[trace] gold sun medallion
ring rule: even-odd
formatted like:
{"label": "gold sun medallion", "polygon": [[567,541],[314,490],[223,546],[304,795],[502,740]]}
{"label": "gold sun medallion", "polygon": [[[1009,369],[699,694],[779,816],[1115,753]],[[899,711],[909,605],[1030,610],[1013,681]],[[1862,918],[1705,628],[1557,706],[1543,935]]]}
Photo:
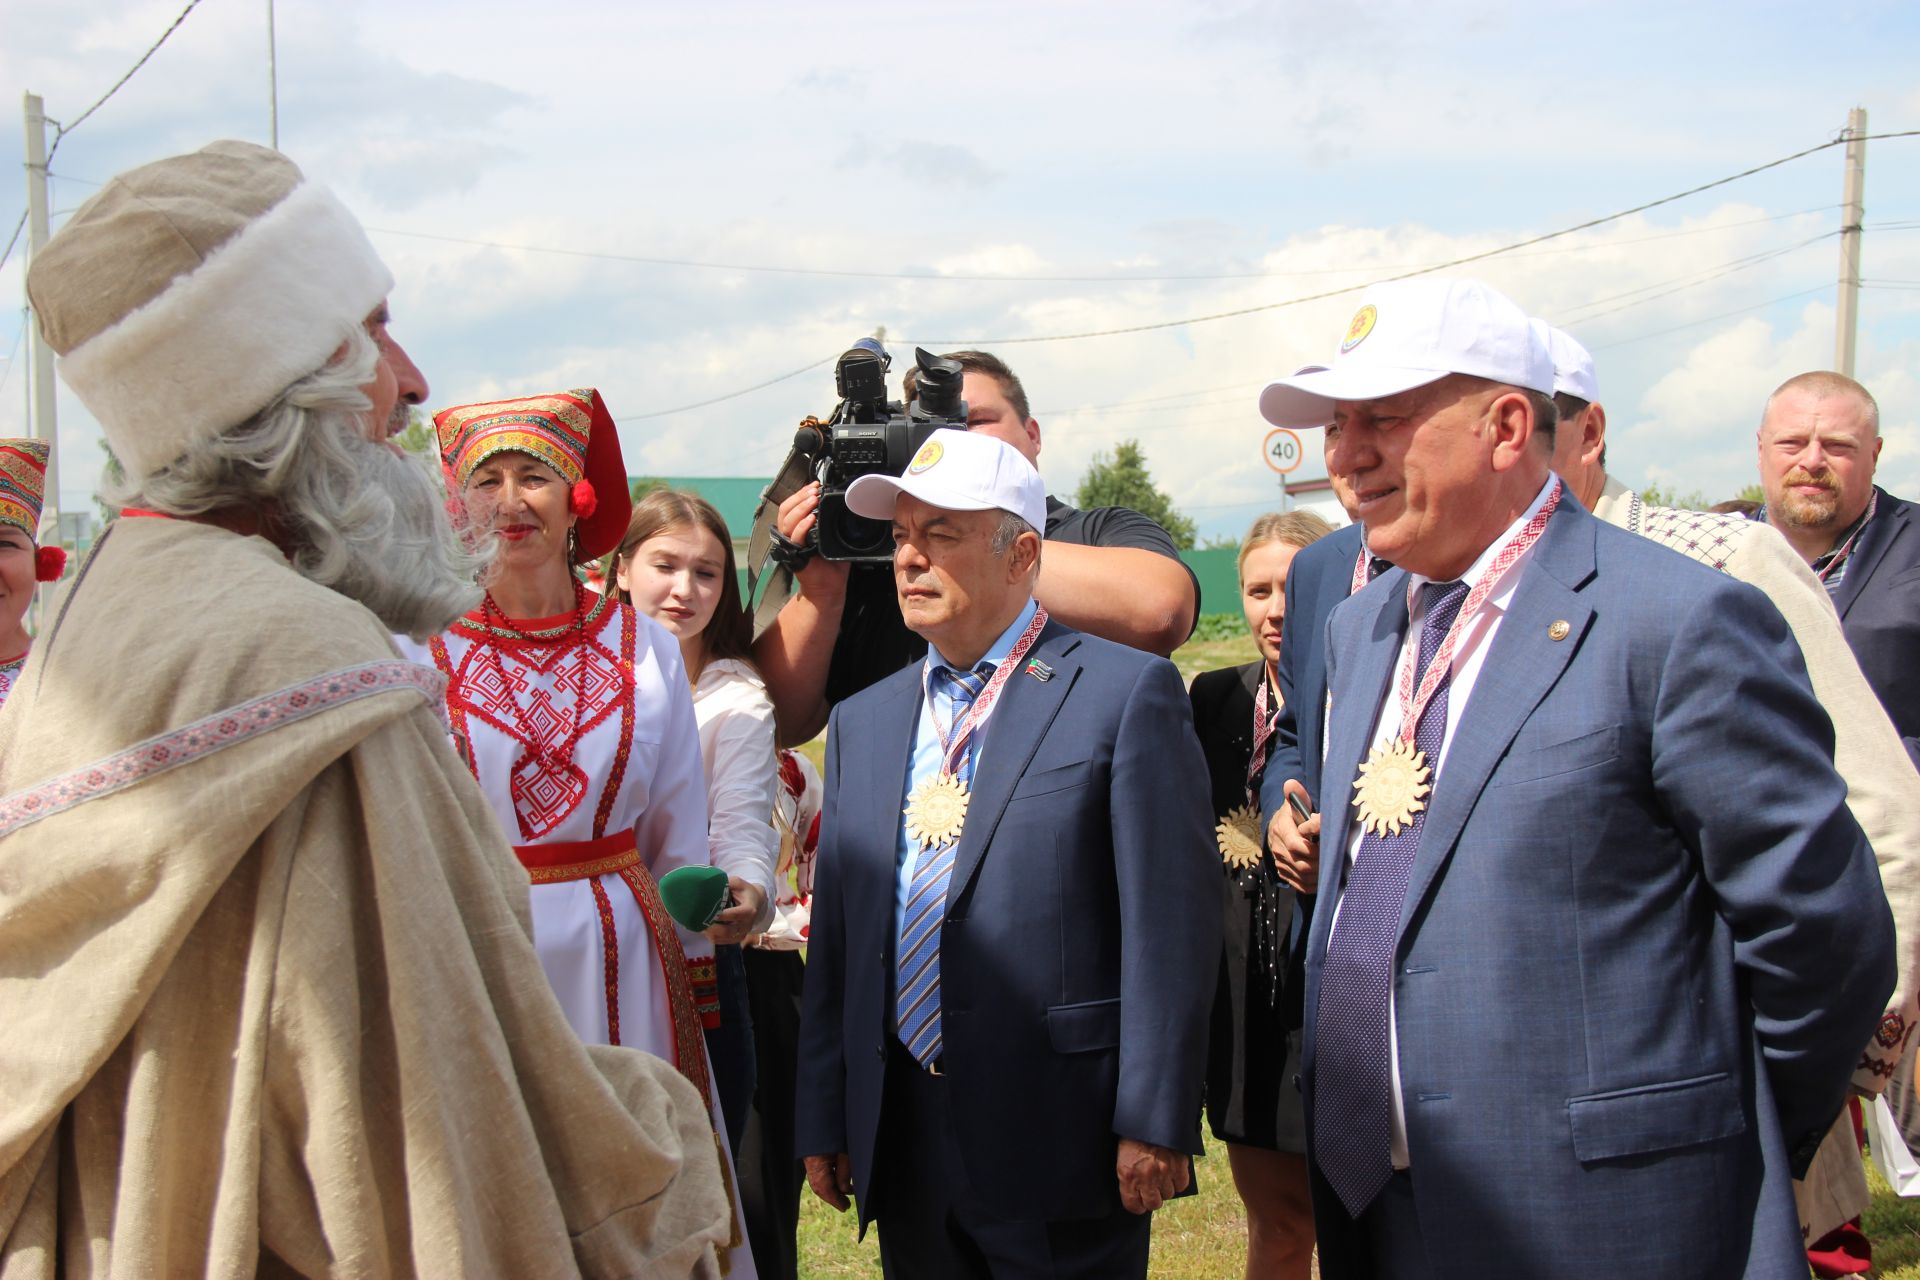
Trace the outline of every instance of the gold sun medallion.
{"label": "gold sun medallion", "polygon": [[1397,739],[1386,747],[1376,746],[1360,767],[1353,804],[1359,810],[1358,819],[1363,828],[1377,835],[1396,835],[1411,824],[1424,807],[1424,799],[1430,792],[1430,772],[1424,761],[1424,754],[1407,742]]}
{"label": "gold sun medallion", "polygon": [[1251,804],[1243,804],[1223,816],[1215,828],[1218,847],[1225,865],[1238,869],[1249,868],[1257,863],[1263,852],[1258,808]]}
{"label": "gold sun medallion", "polygon": [[942,770],[915,788],[904,811],[907,833],[923,850],[940,848],[958,840],[963,827],[969,802],[969,793],[965,785],[953,774]]}

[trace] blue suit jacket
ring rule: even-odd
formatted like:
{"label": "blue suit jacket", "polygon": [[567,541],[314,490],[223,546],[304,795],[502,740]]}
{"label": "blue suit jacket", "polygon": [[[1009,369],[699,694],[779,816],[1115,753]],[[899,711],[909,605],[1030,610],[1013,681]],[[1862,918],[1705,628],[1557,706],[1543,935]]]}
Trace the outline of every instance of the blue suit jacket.
{"label": "blue suit jacket", "polygon": [[[1562,503],[1532,555],[1451,742],[1407,889],[1393,975],[1401,1084],[1417,1211],[1439,1276],[1792,1276],[1807,1274],[1789,1183],[1841,1106],[1853,1063],[1894,985],[1893,927],[1874,861],[1831,764],[1832,733],[1782,618],[1758,591]],[[1310,1129],[1319,983],[1345,867],[1351,789],[1407,627],[1406,573],[1393,570],[1336,610],[1330,629],[1331,728],[1324,819],[1328,863],[1307,957],[1306,1079]],[[1369,1274],[1352,1222],[1316,1174],[1315,1200],[1323,1273],[1330,1278]]]}
{"label": "blue suit jacket", "polygon": [[1864,529],[1834,598],[1849,643],[1871,687],[1875,690],[1918,767],[1920,763],[1920,508],[1880,491],[1875,519]]}
{"label": "blue suit jacket", "polygon": [[[1209,1009],[1221,945],[1218,876],[1206,772],[1179,674],[1168,661],[1049,623],[1031,652],[1055,673],[1045,682],[1024,671],[1011,676],[988,726],[952,875],[941,945],[942,1032],[958,1148],[976,1193],[1003,1214],[1031,1220],[1100,1216],[1119,1207],[1114,1144],[1122,1136],[1197,1153]],[[918,663],[837,706],[830,724],[799,1056],[797,1141],[800,1154],[850,1153],[863,1228],[868,1216],[889,1041],[895,1040],[893,915],[897,842],[909,754],[921,701]]]}
{"label": "blue suit jacket", "polygon": [[1326,536],[1299,551],[1289,567],[1285,588],[1285,609],[1276,673],[1282,704],[1274,742],[1262,782],[1263,828],[1285,802],[1284,782],[1299,779],[1317,807],[1320,798],[1323,724],[1326,700],[1326,625],[1335,607],[1349,596],[1355,560],[1363,544],[1363,528],[1355,523]]}

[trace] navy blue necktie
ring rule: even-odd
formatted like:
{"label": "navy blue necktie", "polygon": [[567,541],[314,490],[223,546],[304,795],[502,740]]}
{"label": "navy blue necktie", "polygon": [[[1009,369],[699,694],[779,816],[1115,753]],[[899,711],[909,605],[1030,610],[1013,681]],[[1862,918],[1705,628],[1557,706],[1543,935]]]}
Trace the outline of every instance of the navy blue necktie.
{"label": "navy blue necktie", "polygon": [[[1315,1030],[1314,1095],[1314,1157],[1350,1215],[1357,1219],[1391,1178],[1391,1075],[1387,1021],[1400,918],[1432,791],[1426,805],[1396,835],[1366,833],[1347,877],[1320,982]],[[1463,582],[1424,586],[1426,610],[1412,682],[1416,690],[1470,591]],[[1424,754],[1431,786],[1437,785],[1437,764],[1447,721],[1449,674],[1441,679],[1416,728],[1414,746]]]}
{"label": "navy blue necktie", "polygon": [[[956,842],[922,851],[916,863],[897,947],[896,1013],[899,1037],[923,1067],[932,1064],[941,1055],[943,1044],[940,1016],[940,942],[948,887],[957,848]],[[994,665],[983,660],[971,673],[936,667],[932,676],[951,687],[951,725],[956,729],[994,673]],[[969,743],[953,767],[962,784],[971,784],[973,750],[977,743]]]}

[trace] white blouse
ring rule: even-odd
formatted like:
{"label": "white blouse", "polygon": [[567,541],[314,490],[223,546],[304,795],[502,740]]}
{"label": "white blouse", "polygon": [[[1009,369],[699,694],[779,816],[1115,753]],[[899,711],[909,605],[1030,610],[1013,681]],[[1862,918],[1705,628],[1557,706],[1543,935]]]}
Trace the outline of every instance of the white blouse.
{"label": "white blouse", "polygon": [[720,659],[707,663],[694,686],[692,697],[707,785],[711,864],[764,890],[765,903],[751,930],[763,932],[773,920],[779,841],[772,822],[777,770],[774,712],[762,678],[747,663],[736,659]]}

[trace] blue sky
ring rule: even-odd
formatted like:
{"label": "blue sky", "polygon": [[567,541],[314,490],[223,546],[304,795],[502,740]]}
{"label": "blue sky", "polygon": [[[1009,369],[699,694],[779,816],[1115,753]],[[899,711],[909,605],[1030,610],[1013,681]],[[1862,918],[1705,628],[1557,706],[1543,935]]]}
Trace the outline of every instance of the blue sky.
{"label": "blue sky", "polygon": [[[1861,104],[1875,132],[1920,128],[1920,18],[1911,4],[1805,5],[1272,3],[911,5],[279,2],[281,146],[358,210],[397,274],[396,330],[433,382],[433,405],[564,386],[598,385],[619,418],[631,471],[661,474],[765,474],[799,418],[832,403],[827,368],[687,414],[642,416],[726,394],[831,355],[878,326],[901,339],[1001,339],[1130,326],[1268,304],[1511,243],[1668,195],[1829,139]],[[1753,478],[1753,424],[1773,384],[1831,359],[1841,154],[1837,148],[1637,217],[1471,268],[1596,349],[1617,474],[1725,496]],[[1137,436],[1162,486],[1212,534],[1236,534],[1276,496],[1253,399],[1266,378],[1328,354],[1354,305],[1351,297],[1138,335],[998,347],[1024,378],[1043,427],[1042,471],[1067,493],[1094,451]],[[265,0],[206,0],[140,74],[60,146],[55,211],[69,211],[115,170],[226,135],[266,140]],[[39,92],[56,120],[92,103],[174,18],[184,0],[5,3],[0,5],[0,102]],[[1920,496],[1920,287],[1863,291],[1859,373],[1883,401],[1888,486]],[[1869,144],[1864,275],[1871,281],[1920,282],[1920,137]],[[478,247],[425,236],[715,263],[1001,279],[879,279],[660,265]],[[84,500],[96,471],[96,430],[76,401],[61,395],[67,501]],[[19,255],[0,270],[0,356],[20,329]],[[22,367],[0,380],[0,432],[23,422]],[[5,228],[25,201],[17,163],[0,164]]]}

